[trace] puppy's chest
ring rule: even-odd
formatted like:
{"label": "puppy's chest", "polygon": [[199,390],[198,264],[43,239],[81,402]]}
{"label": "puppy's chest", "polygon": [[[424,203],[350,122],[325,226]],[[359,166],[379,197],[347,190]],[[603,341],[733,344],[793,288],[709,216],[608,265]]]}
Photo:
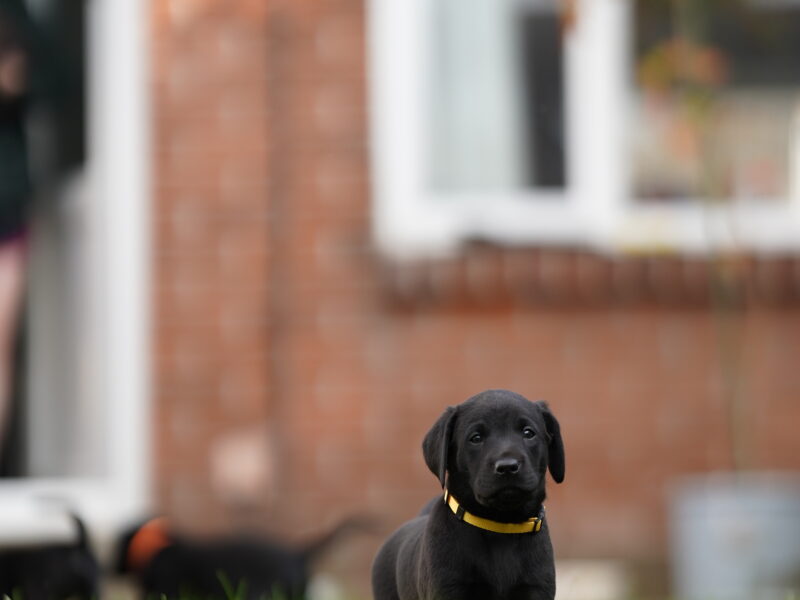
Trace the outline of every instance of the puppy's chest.
{"label": "puppy's chest", "polygon": [[537,552],[537,546],[528,539],[512,536],[501,540],[484,540],[483,550],[472,555],[470,569],[477,583],[487,586],[498,597],[506,597],[510,590],[524,586],[545,586],[550,576],[548,564],[541,552]]}

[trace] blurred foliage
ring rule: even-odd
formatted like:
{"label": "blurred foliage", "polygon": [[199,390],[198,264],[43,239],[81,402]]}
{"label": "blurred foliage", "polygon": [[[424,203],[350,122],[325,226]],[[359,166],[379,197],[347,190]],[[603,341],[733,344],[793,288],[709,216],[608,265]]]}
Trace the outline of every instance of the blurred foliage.
{"label": "blurred foliage", "polygon": [[[797,83],[798,75],[797,63],[800,58],[800,12],[798,5],[793,3],[767,4],[753,0],[635,0],[635,53],[639,60],[647,60],[649,55],[665,45],[669,46],[679,42],[682,47],[697,50],[714,51],[709,54],[698,56],[702,63],[699,73],[689,73],[690,76],[710,77],[714,85],[731,84],[746,84],[765,85],[785,83],[788,79]],[[720,58],[725,62],[725,78],[720,82],[713,71]],[[685,65],[684,69],[691,70],[691,65]]]}

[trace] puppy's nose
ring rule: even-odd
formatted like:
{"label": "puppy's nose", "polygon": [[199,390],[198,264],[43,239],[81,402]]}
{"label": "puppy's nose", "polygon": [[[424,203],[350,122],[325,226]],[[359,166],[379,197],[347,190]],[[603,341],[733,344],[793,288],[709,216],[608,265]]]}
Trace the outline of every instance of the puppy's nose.
{"label": "puppy's nose", "polygon": [[513,458],[503,458],[495,462],[495,472],[499,475],[511,475],[515,474],[520,470],[521,464],[520,460]]}

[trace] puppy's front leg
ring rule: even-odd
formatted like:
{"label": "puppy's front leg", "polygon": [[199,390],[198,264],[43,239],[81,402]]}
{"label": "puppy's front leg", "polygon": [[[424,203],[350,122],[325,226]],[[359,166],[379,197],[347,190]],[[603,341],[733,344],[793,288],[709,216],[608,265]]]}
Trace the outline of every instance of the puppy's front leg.
{"label": "puppy's front leg", "polygon": [[447,581],[440,580],[434,583],[434,586],[429,595],[430,600],[494,600],[498,598],[496,591],[489,584],[481,582]]}
{"label": "puppy's front leg", "polygon": [[448,585],[441,585],[437,591],[431,594],[431,600],[552,600],[555,592],[554,586],[536,586],[524,585],[516,586],[504,593],[488,584],[475,582],[467,584],[463,583],[452,583]]}
{"label": "puppy's front leg", "polygon": [[505,597],[509,600],[552,600],[555,595],[555,584],[546,585],[522,585],[514,587]]}

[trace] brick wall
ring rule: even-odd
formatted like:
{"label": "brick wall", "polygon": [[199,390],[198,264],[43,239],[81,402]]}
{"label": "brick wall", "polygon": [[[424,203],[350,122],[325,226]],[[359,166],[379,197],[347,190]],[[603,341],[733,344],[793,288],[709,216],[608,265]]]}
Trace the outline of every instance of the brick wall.
{"label": "brick wall", "polygon": [[258,3],[193,1],[152,2],[155,167],[154,254],[156,262],[156,321],[155,460],[157,493],[162,504],[188,522],[218,522],[225,516],[213,487],[211,447],[215,441],[265,427],[269,404],[269,312],[268,129],[264,98],[267,90],[265,16]]}
{"label": "brick wall", "polygon": [[[156,268],[156,474],[158,501],[164,509],[189,526],[226,527],[246,517],[294,539],[323,529],[345,514],[367,508],[385,515],[390,526],[410,517],[438,488],[420,457],[420,439],[443,408],[488,387],[504,387],[550,402],[564,432],[568,466],[565,484],[551,487],[549,510],[557,553],[566,556],[617,556],[658,559],[666,548],[665,495],[673,478],[688,473],[730,468],[732,461],[727,399],[735,392],[747,400],[741,417],[744,458],[754,468],[800,468],[800,445],[794,427],[799,416],[800,373],[795,361],[800,340],[800,269],[792,258],[745,258],[719,263],[686,258],[602,258],[576,249],[556,252],[475,246],[455,260],[401,265],[386,264],[370,246],[363,5],[359,0],[276,1],[174,0],[153,3],[156,170],[155,248]],[[334,566],[362,587],[377,538],[334,558]]]}

